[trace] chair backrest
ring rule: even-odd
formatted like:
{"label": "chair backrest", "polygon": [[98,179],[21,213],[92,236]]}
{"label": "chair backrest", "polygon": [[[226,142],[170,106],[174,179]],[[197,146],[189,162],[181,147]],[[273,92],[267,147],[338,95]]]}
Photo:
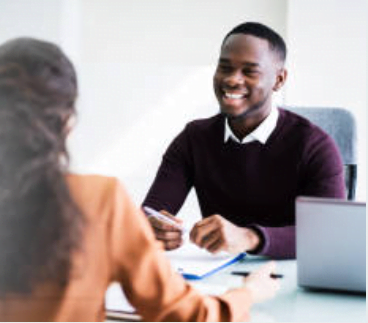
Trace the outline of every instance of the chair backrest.
{"label": "chair backrest", "polygon": [[353,115],[347,110],[340,108],[306,107],[296,107],[286,106],[284,108],[304,117],[321,128],[333,138],[339,148],[345,167],[345,180],[347,191],[347,198],[352,201],[355,197],[357,170],[356,138],[356,123]]}

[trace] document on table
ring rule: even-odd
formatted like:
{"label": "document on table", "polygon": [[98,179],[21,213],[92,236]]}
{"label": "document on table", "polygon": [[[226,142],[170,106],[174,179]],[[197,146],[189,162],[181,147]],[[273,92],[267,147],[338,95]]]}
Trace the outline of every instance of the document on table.
{"label": "document on table", "polygon": [[199,248],[195,244],[188,242],[178,249],[166,252],[171,264],[175,270],[183,275],[183,277],[189,280],[198,280],[207,277],[232,264],[244,258],[246,253],[241,253],[237,255],[221,252],[217,254],[212,254],[204,249]]}

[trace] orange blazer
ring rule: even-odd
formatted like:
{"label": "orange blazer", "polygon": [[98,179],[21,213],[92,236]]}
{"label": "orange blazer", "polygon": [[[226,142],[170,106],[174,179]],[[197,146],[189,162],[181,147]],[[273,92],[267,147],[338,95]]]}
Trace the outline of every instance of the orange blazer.
{"label": "orange blazer", "polygon": [[178,274],[173,271],[167,259],[160,243],[156,241],[152,230],[144,214],[132,202],[123,186],[115,178],[91,175],[71,175],[66,176],[71,193],[80,209],[88,219],[84,232],[82,250],[72,254],[73,269],[67,287],[61,288],[49,283],[37,287],[30,296],[10,295],[0,301],[0,319],[12,321],[105,321],[104,302],[105,293],[110,283],[118,281],[128,299],[145,321],[241,321],[248,320],[249,308],[252,302],[249,292],[244,288],[230,291],[219,297],[203,296],[192,287]]}

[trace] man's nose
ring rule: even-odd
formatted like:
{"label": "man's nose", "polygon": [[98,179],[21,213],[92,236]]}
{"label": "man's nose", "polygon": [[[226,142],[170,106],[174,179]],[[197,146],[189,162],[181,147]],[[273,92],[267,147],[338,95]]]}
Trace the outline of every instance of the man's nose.
{"label": "man's nose", "polygon": [[244,77],[241,71],[242,70],[237,70],[232,73],[224,78],[224,82],[227,86],[234,87],[245,84],[244,83]]}

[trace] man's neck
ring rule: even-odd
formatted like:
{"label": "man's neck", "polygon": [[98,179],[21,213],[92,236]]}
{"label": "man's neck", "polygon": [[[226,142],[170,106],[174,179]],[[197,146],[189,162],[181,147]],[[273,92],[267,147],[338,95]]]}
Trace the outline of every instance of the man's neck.
{"label": "man's neck", "polygon": [[270,105],[267,110],[265,110],[263,114],[259,113],[253,116],[249,115],[243,118],[235,119],[229,119],[229,125],[235,136],[240,140],[241,140],[256,129],[265,119],[270,114],[272,107],[272,105]]}

